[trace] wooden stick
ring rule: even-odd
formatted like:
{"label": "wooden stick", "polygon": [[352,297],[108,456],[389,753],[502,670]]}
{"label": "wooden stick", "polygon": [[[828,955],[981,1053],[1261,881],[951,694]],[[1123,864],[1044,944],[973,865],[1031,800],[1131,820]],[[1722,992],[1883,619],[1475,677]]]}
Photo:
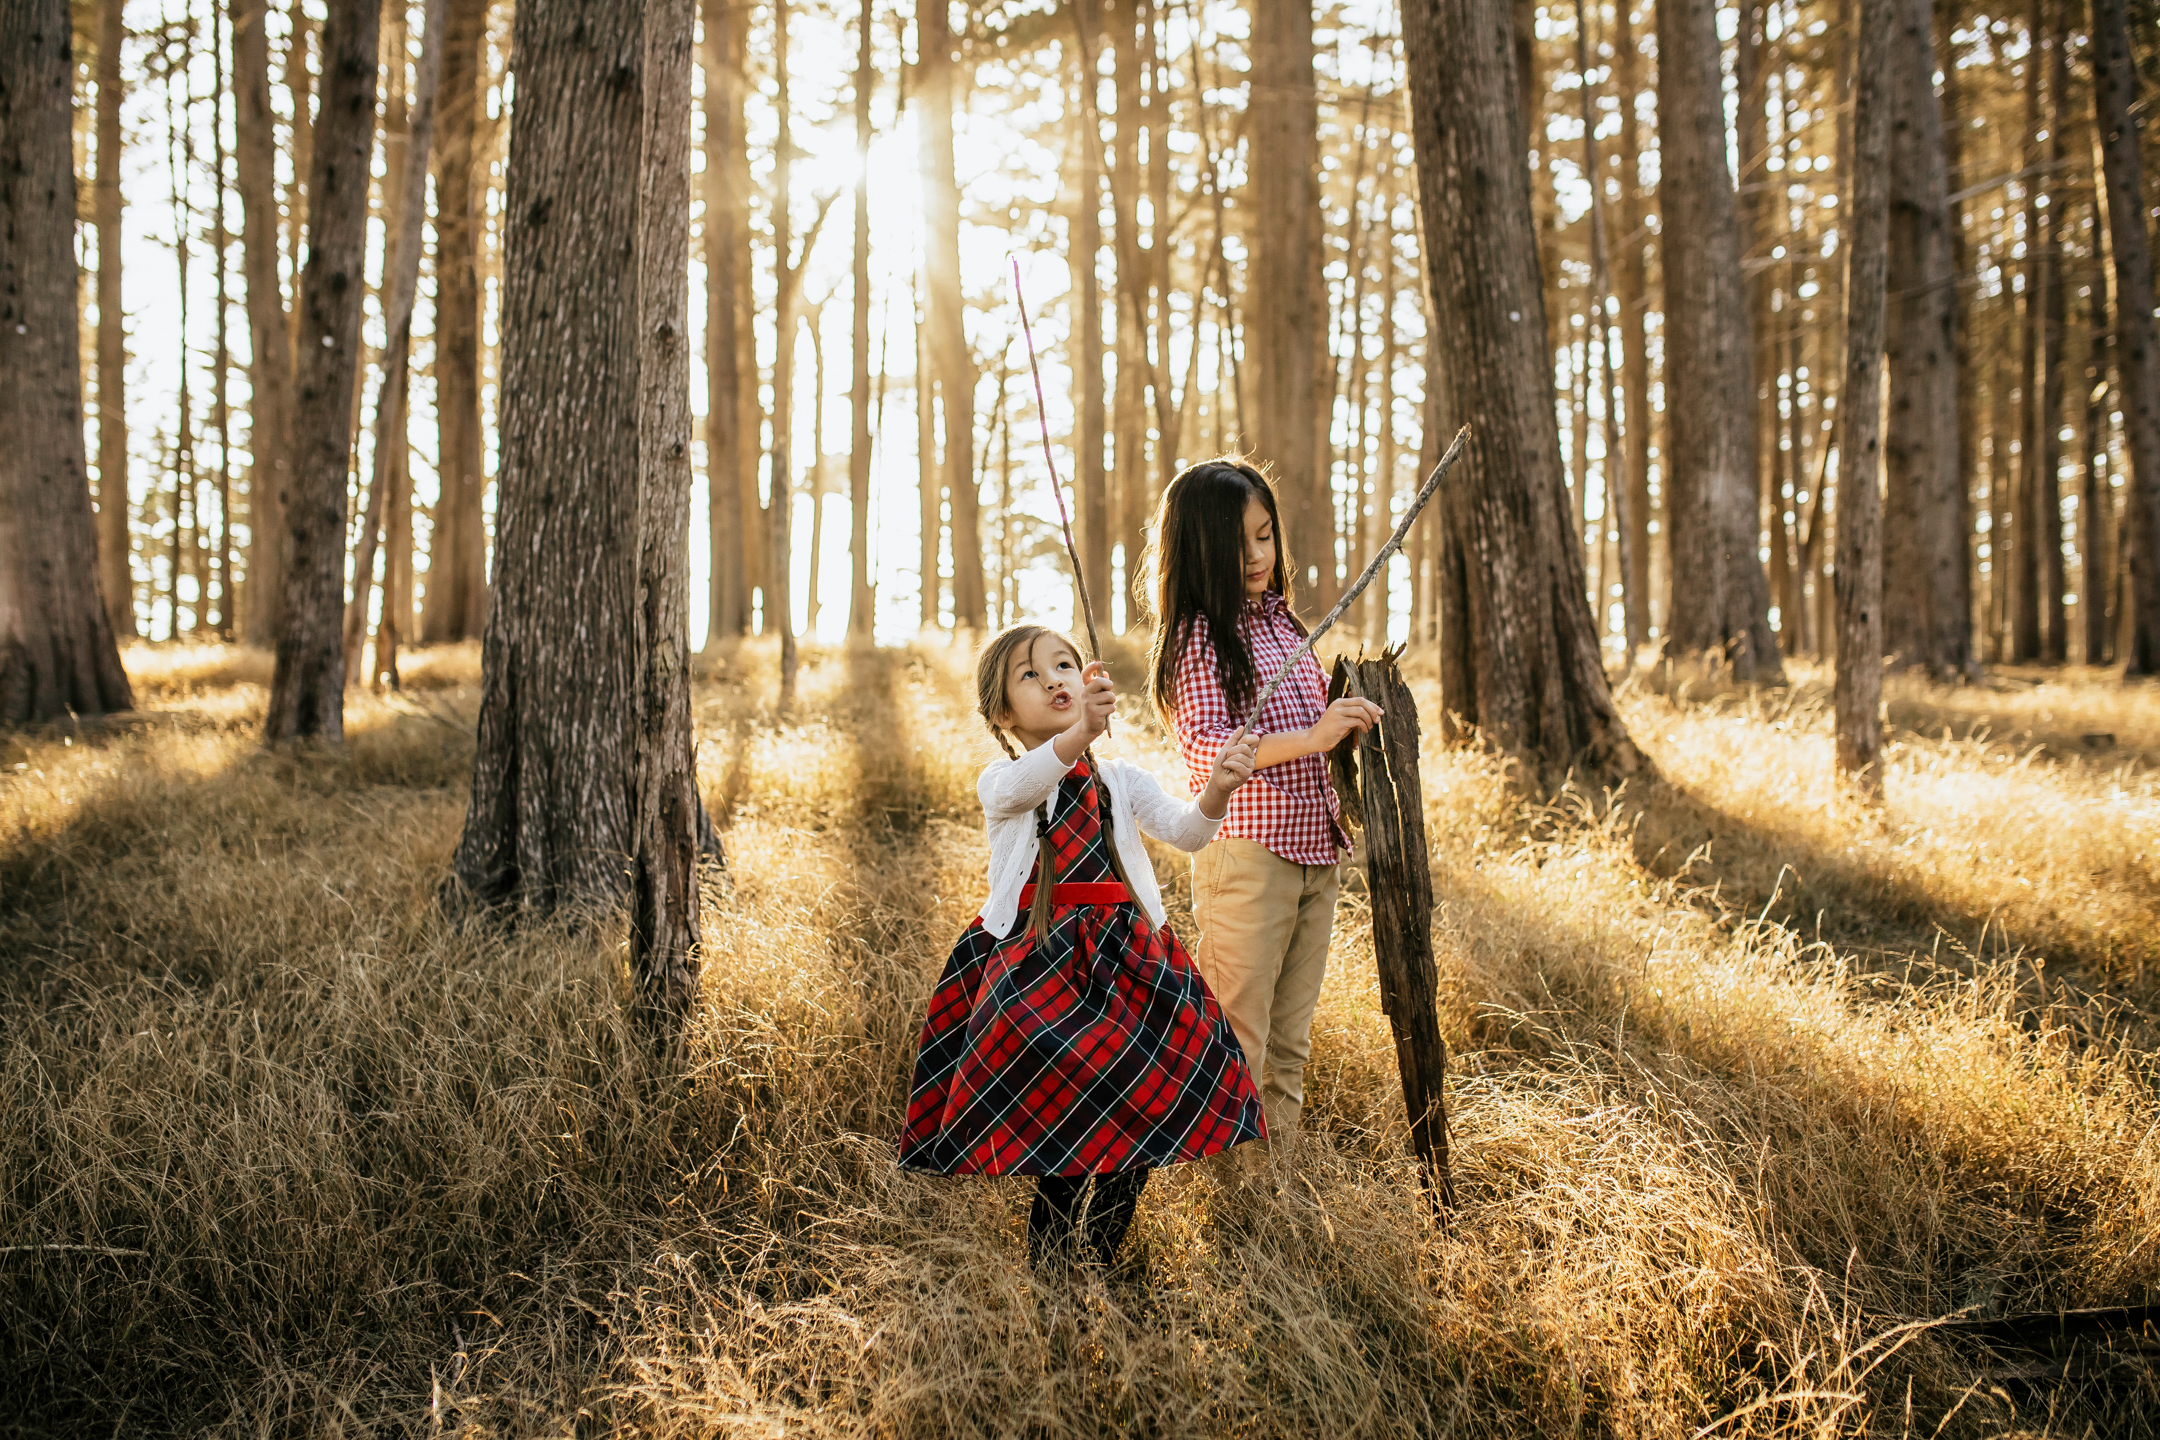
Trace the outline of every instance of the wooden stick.
{"label": "wooden stick", "polygon": [[1356,580],[1261,691],[1249,711],[1247,720],[1232,738],[1231,745],[1243,739],[1276,690],[1383,569],[1388,559],[1400,549],[1417,517],[1462,454],[1471,430],[1467,423],[1458,432],[1406,510],[1394,532]]}
{"label": "wooden stick", "polygon": [[1016,299],[1030,360],[1031,373],[1037,400],[1043,448],[1062,529],[1063,540],[1073,571],[1092,658],[1100,661],[1101,653],[1094,614],[1053,455],[1038,361],[1022,291],[1018,258],[1010,259]]}

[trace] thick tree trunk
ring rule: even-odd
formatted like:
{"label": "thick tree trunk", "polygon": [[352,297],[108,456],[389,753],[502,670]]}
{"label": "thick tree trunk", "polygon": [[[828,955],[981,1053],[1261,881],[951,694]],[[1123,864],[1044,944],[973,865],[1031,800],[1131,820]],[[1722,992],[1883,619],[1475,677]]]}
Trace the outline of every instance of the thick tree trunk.
{"label": "thick tree trunk", "polygon": [[132,709],[132,697],[99,583],[98,540],[89,487],[84,437],[75,230],[77,203],[72,142],[74,68],[69,10],[64,0],[0,0],[0,377],[0,596],[0,727]]}
{"label": "thick tree trunk", "polygon": [[976,378],[965,331],[965,306],[960,267],[960,203],[954,155],[953,116],[958,102],[953,40],[946,8],[935,3],[919,7],[917,14],[922,71],[925,137],[928,304],[931,345],[944,431],[945,481],[951,508],[955,628],[978,631],[985,625],[987,612],[975,463],[973,402]]}
{"label": "thick tree trunk", "polygon": [[1670,655],[1717,652],[1741,681],[1782,682],[1782,663],[1768,618],[1769,596],[1758,547],[1753,368],[1736,199],[1727,160],[1715,0],[1661,0],[1658,8],[1658,80],[1669,434],[1667,465],[1672,584],[1664,647]]}
{"label": "thick tree trunk", "polygon": [[99,579],[114,636],[132,639],[136,634],[131,558],[130,505],[125,410],[125,333],[122,277],[121,98],[121,48],[124,41],[123,0],[99,0],[96,123],[97,165],[94,208],[97,239],[97,376],[99,477],[97,507]]}
{"label": "thick tree trunk", "polygon": [[435,375],[437,388],[439,492],[420,635],[428,643],[476,639],[482,634],[487,603],[484,434],[481,404],[480,335],[482,312],[480,253],[488,159],[479,142],[487,78],[486,51],[490,0],[452,0],[444,38],[436,146]]}
{"label": "thick tree trunk", "polygon": [[242,202],[242,259],[250,340],[250,365],[247,583],[239,628],[242,638],[259,645],[275,644],[282,627],[287,533],[284,504],[290,487],[294,356],[288,315],[280,280],[280,212],[276,172],[276,118],[271,104],[267,34],[268,0],[232,0],[237,183]]}
{"label": "thick tree trunk", "polygon": [[1651,579],[1651,495],[1649,479],[1653,419],[1649,395],[1650,361],[1647,349],[1647,230],[1640,173],[1638,48],[1633,36],[1630,0],[1615,0],[1615,70],[1620,103],[1620,238],[1615,248],[1614,279],[1623,349],[1628,545],[1624,547],[1628,652],[1631,657],[1646,643],[1655,620]]}
{"label": "thick tree trunk", "polygon": [[1891,401],[1884,447],[1887,477],[1882,536],[1884,645],[1900,665],[1922,669],[1940,679],[1962,678],[1974,669],[1961,577],[1965,539],[1960,491],[1955,316],[1956,287],[1941,116],[1932,84],[1935,66],[1930,24],[1931,0],[1897,0],[1892,39],[1888,310],[1885,330]]}
{"label": "thick tree trunk", "polygon": [[1855,82],[1854,139],[1847,286],[1847,362],[1840,409],[1845,434],[1838,491],[1835,586],[1840,631],[1833,694],[1837,769],[1864,795],[1879,802],[1882,793],[1880,708],[1883,642],[1883,606],[1881,391],[1884,346],[1891,135],[1897,103],[1896,32],[1907,16],[1885,4],[1863,4]]}
{"label": "thick tree trunk", "polygon": [[2091,0],[2095,121],[2101,135],[2117,324],[2115,354],[2130,472],[2125,497],[2128,546],[2123,558],[2129,569],[2130,642],[2124,655],[2130,675],[2160,675],[2160,332],[2155,320],[2155,291],[2152,249],[2147,227],[2138,128],[2132,109],[2138,94],[2123,0]]}
{"label": "thick tree trunk", "polygon": [[[392,498],[408,462],[407,375],[422,242],[428,164],[433,142],[436,98],[442,67],[449,0],[427,0],[423,45],[412,103],[403,125],[403,153],[385,168],[391,199],[385,204],[389,245],[383,285],[383,306],[389,343],[382,360],[375,416],[374,456],[370,500],[360,533],[352,594],[343,619],[344,674],[356,674],[366,628],[378,530],[394,535],[399,528],[390,513]],[[389,583],[400,560],[394,549],[385,566],[382,617],[394,633],[404,627],[395,615]],[[403,53],[393,62],[402,70]],[[409,508],[405,532],[409,542]]]}
{"label": "thick tree trunk", "polygon": [[300,284],[301,325],[287,524],[284,623],[279,635],[264,737],[271,742],[310,736],[334,742],[342,740],[344,574],[347,486],[361,330],[370,171],[374,136],[381,0],[333,0],[323,32],[322,102],[309,187],[308,260]]}
{"label": "thick tree trunk", "polygon": [[[1974,507],[1979,495],[1982,371],[1973,342],[1973,302],[1963,285],[1953,286],[1952,312],[1955,335],[1954,367],[1957,395],[1958,596],[1966,627],[1967,673],[1977,677],[1984,637],[1975,627],[1975,578],[1977,542]],[[1934,17],[1943,76],[1941,115],[1944,134],[1945,181],[1952,193],[1962,192],[1970,183],[1965,160],[1970,116],[1967,81],[1962,75],[1956,42],[1958,0],[1937,0]],[[1967,232],[1966,200],[1952,203],[1947,213],[1953,275],[1964,276],[1972,265],[1972,247]]]}
{"label": "thick tree trunk", "polygon": [[[857,179],[853,198],[851,436],[849,463],[850,497],[850,598],[848,634],[866,640],[874,634],[875,597],[869,564],[869,510],[872,438],[870,378],[870,244],[867,169]],[[858,55],[854,100],[858,151],[866,154],[872,140],[871,97],[875,81],[873,62],[874,0],[863,0],[858,21]]]}
{"label": "thick tree trunk", "polygon": [[697,805],[690,764],[684,534],[689,474],[686,302],[690,10],[685,0],[597,5],[569,0],[521,0],[515,14],[513,69],[518,77],[507,200],[496,588],[483,645],[483,694],[472,797],[454,864],[453,899],[535,920],[558,914],[581,917],[630,901],[634,967],[648,1005],[679,1016],[694,993],[696,890],[689,877]]}
{"label": "thick tree trunk", "polygon": [[706,320],[708,532],[711,572],[708,608],[708,649],[748,633],[751,617],[751,565],[750,520],[757,516],[755,473],[743,465],[743,432],[751,417],[745,414],[740,304],[741,272],[749,261],[748,197],[735,160],[746,152],[744,89],[745,32],[749,16],[747,0],[703,0],[705,93],[704,252],[706,267]]}
{"label": "thick tree trunk", "polygon": [[1073,480],[1079,533],[1077,539],[1087,594],[1110,599],[1113,549],[1111,478],[1104,461],[1106,415],[1101,283],[1097,261],[1102,247],[1100,215],[1102,175],[1101,124],[1096,102],[1097,82],[1095,21],[1101,10],[1100,0],[1077,0],[1072,9],[1077,32],[1079,64],[1075,146],[1079,173],[1073,264],[1075,283],[1074,342],[1076,431]]}
{"label": "thick tree trunk", "polygon": [[1258,300],[1245,308],[1246,366],[1243,414],[1250,442],[1276,478],[1287,556],[1296,585],[1325,589],[1333,564],[1333,513],[1316,410],[1317,365],[1327,317],[1319,260],[1320,204],[1312,0],[1253,0],[1251,98],[1246,121],[1251,154],[1266,158],[1249,176],[1248,293]]}
{"label": "thick tree trunk", "polygon": [[1521,762],[1531,783],[1549,788],[1571,771],[1590,787],[1647,769],[1612,701],[1585,595],[1580,549],[1569,537],[1529,186],[1507,0],[1407,0],[1403,12],[1411,116],[1427,241],[1424,247],[1437,316],[1433,346],[1447,357],[1448,409],[1472,425],[1470,462],[1442,497],[1442,682],[1445,711],[1468,722],[1485,742]]}

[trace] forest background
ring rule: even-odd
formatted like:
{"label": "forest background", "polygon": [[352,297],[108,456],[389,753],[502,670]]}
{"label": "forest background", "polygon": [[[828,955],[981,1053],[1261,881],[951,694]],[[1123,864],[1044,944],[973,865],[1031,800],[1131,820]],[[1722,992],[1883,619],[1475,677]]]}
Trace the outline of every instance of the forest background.
{"label": "forest background", "polygon": [[[2149,1434],[2160,1403],[2139,1325],[2160,1273],[2153,969],[2159,932],[2160,378],[2151,278],[2160,17],[2151,4],[1533,3],[970,6],[12,0],[0,7],[5,394],[0,409],[0,817],[0,1299],[12,1429],[747,1433]],[[1275,470],[1308,617],[1357,574],[1461,421],[1472,455],[1327,649],[1400,644],[1419,710],[1459,1206],[1443,1225],[1422,1201],[1372,957],[1371,898],[1353,877],[1320,1024],[1312,1137],[1282,1213],[1245,1230],[1203,1176],[1168,1178],[1142,1210],[1143,1288],[1045,1296],[1015,1258],[1016,1186],[937,1187],[893,1175],[889,1153],[924,995],[980,876],[966,642],[1011,618],[1076,619],[1008,259],[1017,257],[1045,366],[1042,402],[1111,660],[1135,696],[1147,626],[1133,590],[1150,507],[1182,463],[1248,447]],[[1113,743],[1160,769],[1167,737],[1136,702]],[[2101,1338],[2058,1345],[2032,1319],[2068,1309]],[[1175,925],[1190,926],[1182,864],[1162,853]]]}

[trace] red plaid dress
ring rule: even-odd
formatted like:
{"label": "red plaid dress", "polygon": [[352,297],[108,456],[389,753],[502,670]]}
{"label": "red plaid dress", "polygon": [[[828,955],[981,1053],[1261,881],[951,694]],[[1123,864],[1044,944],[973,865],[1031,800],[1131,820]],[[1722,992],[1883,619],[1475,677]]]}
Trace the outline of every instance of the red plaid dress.
{"label": "red plaid dress", "polygon": [[[1238,1040],[1177,939],[1129,901],[1110,905],[1056,906],[1045,945],[1036,945],[1024,909],[1012,934],[1000,941],[975,920],[957,942],[928,1006],[898,1158],[903,1169],[943,1174],[1081,1176],[1195,1160],[1265,1134],[1262,1111]],[[1085,756],[1065,777],[1053,801],[1052,840],[1059,882],[1114,882],[1095,784]]]}

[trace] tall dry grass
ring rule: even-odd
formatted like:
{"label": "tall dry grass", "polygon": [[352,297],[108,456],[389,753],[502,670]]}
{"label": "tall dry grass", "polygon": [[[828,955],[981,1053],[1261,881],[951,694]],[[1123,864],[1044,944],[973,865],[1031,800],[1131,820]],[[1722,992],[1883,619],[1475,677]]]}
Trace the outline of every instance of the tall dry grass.
{"label": "tall dry grass", "polygon": [[[122,724],[14,738],[0,792],[0,1422],[16,1433],[860,1435],[2150,1435],[2160,1408],[2149,1374],[2016,1379],[1926,1318],[2153,1298],[2160,1131],[2135,945],[2153,929],[2150,773],[1902,726],[1882,818],[1844,810],[1824,789],[1827,737],[1802,685],[1783,698],[1631,694],[1627,714],[1667,779],[1627,805],[1524,805],[1479,756],[1426,749],[1459,1213],[1434,1225],[1407,1154],[1361,890],[1350,885],[1320,1016],[1300,1177],[1277,1207],[1232,1206],[1198,1173],[1161,1174],[1141,1204],[1144,1287],[1039,1286],[1019,1246],[1027,1183],[906,1178],[890,1163],[922,1001],[978,898],[984,853],[972,777],[991,748],[965,707],[964,657],[937,646],[869,656],[812,651],[794,716],[772,713],[772,655],[753,645],[712,665],[697,694],[704,785],[730,854],[706,890],[706,995],[682,1067],[660,1068],[636,1042],[615,933],[461,931],[432,906],[465,806],[474,658],[423,654],[424,694],[354,698],[345,752],[260,752],[261,676],[244,655],[132,652],[146,712]],[[2097,681],[2047,700],[2066,735],[2139,722]],[[1135,705],[1113,744],[1161,769],[1160,739]],[[1160,854],[1178,927],[1191,934],[1184,871]],[[1961,696],[1913,688],[1892,704],[1954,709]]]}

